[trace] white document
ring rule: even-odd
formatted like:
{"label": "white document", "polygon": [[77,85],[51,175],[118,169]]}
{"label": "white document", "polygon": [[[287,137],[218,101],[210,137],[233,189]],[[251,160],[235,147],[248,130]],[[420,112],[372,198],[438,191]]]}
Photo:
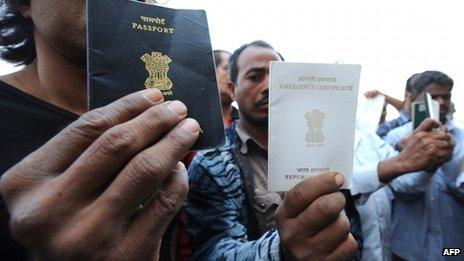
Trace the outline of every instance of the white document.
{"label": "white document", "polygon": [[353,159],[357,100],[360,72],[361,67],[357,65],[331,64],[316,64],[281,62],[272,62],[270,72],[269,125],[268,164],[269,162],[268,185],[269,191],[287,191],[303,180],[310,177],[333,171],[339,172],[345,176],[345,183],[342,188],[350,188],[352,181]]}
{"label": "white document", "polygon": [[358,106],[357,115],[358,122],[362,124],[369,132],[375,133],[378,127],[382,113],[385,102],[385,95],[379,95],[373,98],[367,98],[363,96]]}

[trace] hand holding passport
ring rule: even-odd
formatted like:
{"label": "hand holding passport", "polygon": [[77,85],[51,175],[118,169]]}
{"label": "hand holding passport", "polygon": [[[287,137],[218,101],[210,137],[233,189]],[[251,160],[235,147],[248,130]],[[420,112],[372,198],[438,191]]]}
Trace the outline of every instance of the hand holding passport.
{"label": "hand holding passport", "polygon": [[[145,89],[156,88],[162,92],[166,100],[179,100],[187,105],[189,116],[198,121],[203,132],[193,149],[202,149],[220,146],[224,141],[224,133],[212,51],[206,18],[204,11],[194,10],[177,10],[126,0],[98,0],[88,2],[88,26],[87,31],[88,49],[88,103],[89,109],[103,106],[130,93]],[[347,175],[345,189],[351,184],[352,159],[357,92],[359,79],[359,66],[276,63],[271,67],[270,128],[270,155],[269,180],[271,190],[287,190],[304,178],[320,173],[337,170]],[[321,133],[310,131],[320,119],[324,127]],[[294,101],[291,105],[284,101],[291,96]],[[298,89],[304,85],[311,85],[311,89]],[[344,160],[332,158],[336,155],[343,155]],[[291,180],[287,177],[299,177]],[[291,87],[282,88],[285,84]]]}
{"label": "hand holding passport", "polygon": [[198,121],[203,132],[193,149],[202,149],[220,146],[224,141],[224,128],[222,120],[220,102],[216,80],[213,56],[205,12],[200,10],[176,10],[138,2],[125,0],[89,0],[87,4],[87,11],[88,98],[89,110],[106,105],[130,93],[150,88],[157,88],[163,93],[165,101],[174,100],[181,100],[188,107],[188,116]]}

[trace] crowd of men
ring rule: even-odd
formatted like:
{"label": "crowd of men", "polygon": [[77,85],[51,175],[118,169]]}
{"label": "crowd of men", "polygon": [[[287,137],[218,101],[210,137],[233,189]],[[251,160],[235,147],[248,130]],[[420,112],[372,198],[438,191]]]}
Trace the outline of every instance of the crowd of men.
{"label": "crowd of men", "polygon": [[[5,260],[45,259],[116,260],[176,259],[217,260],[443,260],[443,248],[464,248],[464,130],[456,126],[452,120],[453,106],[451,100],[453,80],[443,72],[429,71],[413,74],[407,81],[404,102],[386,96],[386,101],[399,110],[400,117],[389,122],[382,119],[376,133],[371,133],[359,124],[356,129],[353,184],[351,190],[340,190],[345,178],[339,173],[329,173],[304,180],[288,192],[268,192],[267,187],[269,65],[271,61],[283,61],[283,56],[265,41],[246,43],[232,53],[221,50],[214,51],[218,82],[227,139],[224,146],[191,154],[187,161],[185,156],[200,135],[200,127],[195,120],[187,117],[187,107],[180,101],[165,101],[160,91],[150,89],[131,94],[104,107],[86,113],[85,1],[35,1],[6,0],[0,3],[0,54],[3,59],[25,66],[21,71],[0,77],[0,190],[0,257]],[[420,101],[426,91],[440,104],[440,121],[427,119],[414,130],[411,121],[411,102]],[[380,91],[370,91],[365,96],[374,98]],[[237,102],[238,110],[230,104]]]}

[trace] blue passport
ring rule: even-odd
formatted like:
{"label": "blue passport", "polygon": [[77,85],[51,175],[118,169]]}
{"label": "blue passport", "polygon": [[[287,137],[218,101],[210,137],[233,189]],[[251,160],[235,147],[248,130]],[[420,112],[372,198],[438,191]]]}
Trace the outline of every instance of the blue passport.
{"label": "blue passport", "polygon": [[189,117],[196,119],[200,124],[202,131],[198,140],[192,149],[203,149],[221,146],[225,140],[220,101],[216,79],[213,55],[206,15],[203,10],[179,10],[128,0],[87,0],[87,53],[88,107],[92,109],[106,105],[128,94],[148,88],[157,88],[162,92],[166,100],[179,100],[187,105]]}

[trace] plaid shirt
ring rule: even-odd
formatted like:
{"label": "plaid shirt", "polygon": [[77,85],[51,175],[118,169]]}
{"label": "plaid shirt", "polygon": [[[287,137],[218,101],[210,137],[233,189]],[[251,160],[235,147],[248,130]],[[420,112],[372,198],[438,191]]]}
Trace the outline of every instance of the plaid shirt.
{"label": "plaid shirt", "polygon": [[[280,260],[280,239],[276,229],[272,229],[261,235],[257,232],[258,225],[246,197],[247,189],[243,178],[248,178],[242,175],[240,167],[234,155],[238,138],[235,128],[236,121],[226,131],[227,140],[225,145],[216,149],[199,152],[189,167],[189,194],[184,206],[187,216],[188,225],[187,229],[191,239],[194,260]],[[351,223],[352,234],[357,238],[361,250],[362,240],[359,216],[354,208],[352,201],[348,197],[346,211]],[[354,218],[349,214],[354,212]]]}
{"label": "plaid shirt", "polygon": [[235,122],[226,130],[227,141],[225,145],[219,148],[198,153],[189,168],[189,184],[190,190],[188,198],[184,205],[187,214],[188,232],[192,240],[193,259],[208,260],[279,260],[280,250],[279,252],[280,240],[277,232],[274,228],[259,237],[254,229],[258,226],[246,199],[246,190],[240,169],[234,157],[232,152],[238,139],[235,129]]}
{"label": "plaid shirt", "polygon": [[411,116],[407,113],[405,111],[401,110],[400,112],[399,110],[400,115],[399,117],[393,120],[386,122],[383,123],[379,125],[377,130],[376,133],[379,137],[384,138],[390,131],[411,121]]}

